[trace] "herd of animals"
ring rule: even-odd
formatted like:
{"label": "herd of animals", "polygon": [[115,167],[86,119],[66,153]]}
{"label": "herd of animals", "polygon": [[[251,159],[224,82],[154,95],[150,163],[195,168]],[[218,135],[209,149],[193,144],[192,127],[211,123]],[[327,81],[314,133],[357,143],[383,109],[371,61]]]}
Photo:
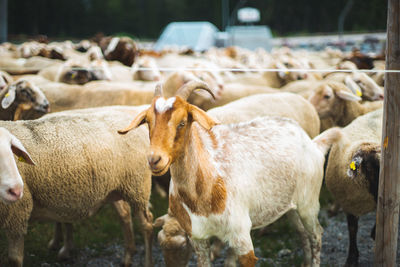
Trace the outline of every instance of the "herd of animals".
{"label": "herd of animals", "polygon": [[[282,48],[270,52],[260,49],[252,51],[237,47],[215,48],[202,52],[173,48],[157,51],[140,49],[132,39],[125,37],[103,37],[93,40],[54,42],[50,43],[33,41],[18,44],[4,43],[0,45],[0,200],[0,227],[8,239],[8,259],[11,266],[23,266],[24,238],[31,220],[55,221],[54,237],[49,244],[50,248],[59,249],[58,256],[62,260],[70,257],[73,236],[72,223],[92,216],[105,204],[112,203],[120,218],[125,244],[122,266],[130,266],[135,249],[132,226],[132,215],[138,217],[142,227],[145,245],[145,267],[152,266],[153,227],[162,227],[158,239],[167,266],[186,266],[192,254],[196,253],[198,266],[209,266],[222,247],[228,246],[225,266],[254,266],[256,262],[250,231],[268,225],[286,214],[300,234],[304,256],[304,266],[319,266],[323,230],[318,221],[320,189],[325,185],[333,196],[336,204],[347,216],[350,241],[346,266],[358,266],[357,234],[358,217],[376,209],[379,173],[384,77],[381,71],[385,64],[383,55],[365,55],[356,50],[349,53],[328,49],[318,52],[298,51]],[[170,202],[164,216],[154,219],[149,208],[152,185]],[[378,71],[367,74],[357,69],[374,69]]]}

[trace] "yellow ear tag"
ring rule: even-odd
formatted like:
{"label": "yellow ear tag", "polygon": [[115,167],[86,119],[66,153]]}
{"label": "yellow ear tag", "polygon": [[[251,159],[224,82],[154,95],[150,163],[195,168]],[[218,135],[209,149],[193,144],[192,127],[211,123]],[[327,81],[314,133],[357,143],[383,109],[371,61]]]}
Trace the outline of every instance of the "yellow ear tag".
{"label": "yellow ear tag", "polygon": [[77,76],[76,72],[74,72],[71,76],[72,80],[73,79]]}
{"label": "yellow ear tag", "polygon": [[362,92],[360,90],[356,90],[356,95],[360,97],[362,96]]}
{"label": "yellow ear tag", "polygon": [[5,97],[7,97],[11,94],[7,93],[6,92]]}
{"label": "yellow ear tag", "polygon": [[21,162],[26,162],[25,159],[21,156],[17,158],[19,159],[18,160]]}
{"label": "yellow ear tag", "polygon": [[356,166],[354,161],[353,160],[350,164],[350,169],[355,170],[356,170]]}
{"label": "yellow ear tag", "polygon": [[287,71],[283,72],[287,75],[289,74],[289,71]]}

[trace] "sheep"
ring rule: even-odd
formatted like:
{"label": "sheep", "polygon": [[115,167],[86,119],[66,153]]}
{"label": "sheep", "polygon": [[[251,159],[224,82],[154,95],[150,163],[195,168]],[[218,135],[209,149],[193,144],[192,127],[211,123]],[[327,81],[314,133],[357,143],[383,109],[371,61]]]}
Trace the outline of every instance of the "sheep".
{"label": "sheep", "polygon": [[[342,208],[347,215],[348,228],[349,234],[349,249],[346,262],[346,266],[358,266],[358,260],[357,235],[358,221],[358,217],[376,210],[378,190],[381,148],[382,118],[383,111],[380,109],[359,117],[341,130],[341,136],[332,146],[327,162],[325,181],[327,188],[332,194],[335,200]],[[374,237],[374,228],[372,234]]]}
{"label": "sheep", "polygon": [[70,84],[84,84],[94,80],[111,80],[111,73],[108,67],[108,63],[103,60],[99,59],[94,61],[88,62],[78,60],[69,60],[64,63],[65,64],[53,66],[41,70],[38,74],[51,81],[60,82]]}
{"label": "sheep", "polygon": [[[167,96],[173,96],[179,88],[190,81],[202,81],[208,84],[208,85],[212,90],[217,99],[219,99],[223,91],[223,80],[219,75],[214,72],[210,71],[198,71],[194,70],[192,71],[178,71],[174,72],[167,77],[164,82],[163,87],[164,94]],[[189,102],[203,108],[204,107],[214,101],[208,94],[203,94],[205,92],[196,92],[190,97]]]}
{"label": "sheep", "polygon": [[8,120],[35,119],[40,117],[49,112],[49,102],[41,90],[33,83],[27,80],[23,79],[19,79],[5,87],[0,92],[1,105],[0,112],[0,120]]}
{"label": "sheep", "polygon": [[[114,203],[121,200],[127,201],[138,216],[143,226],[146,252],[145,259],[145,266],[151,266],[152,215],[148,209],[151,187],[151,174],[146,166],[146,156],[149,146],[147,131],[143,129],[123,140],[114,132],[127,120],[133,115],[137,114],[145,107],[120,107],[116,106],[54,113],[32,121],[0,122],[0,127],[4,127],[20,139],[31,154],[37,165],[33,168],[18,162],[17,165],[24,182],[24,196],[18,201],[10,205],[0,204],[0,228],[4,229],[9,243],[8,255],[11,266],[22,266],[23,258],[23,238],[26,233],[29,220],[48,220],[64,223],[71,223],[91,216],[103,205],[109,202]],[[130,212],[122,217],[126,241],[125,254],[123,261],[124,266],[129,266],[135,249],[132,229],[130,225]]]}
{"label": "sheep", "polygon": [[192,255],[193,250],[188,237],[183,229],[175,218],[165,214],[154,221],[153,227],[162,227],[162,230],[158,234],[158,240],[162,249],[163,254],[165,263],[167,267],[173,267],[186,266],[190,259]]}
{"label": "sheep", "polygon": [[117,60],[125,65],[130,67],[134,63],[136,58],[138,54],[138,49],[136,44],[133,40],[128,37],[105,37],[100,40],[99,45],[101,48],[103,53],[106,60]]}
{"label": "sheep", "polygon": [[[308,98],[318,86],[331,83],[333,81],[341,83],[345,85],[355,94],[361,97],[362,100],[369,101],[375,101],[383,99],[383,90],[375,82],[371,82],[371,78],[363,73],[357,73],[357,75],[350,75],[342,73],[335,73],[334,75],[330,76],[323,80],[319,81],[302,80],[289,83],[281,88],[282,91],[291,92],[299,94],[306,98]],[[359,79],[355,77],[363,77]],[[367,81],[364,83],[361,81]]]}
{"label": "sheep", "polygon": [[225,124],[243,122],[256,118],[258,116],[279,116],[293,119],[302,127],[311,138],[316,137],[320,132],[320,122],[318,114],[313,106],[305,99],[295,94],[282,92],[283,93],[269,94],[258,94],[245,97],[227,104],[223,106],[214,108],[207,111],[207,114]]}
{"label": "sheep", "polygon": [[[131,65],[134,80],[155,81],[160,81],[162,78],[161,72],[159,70],[156,62],[154,58],[149,56],[140,56],[136,62],[134,62],[132,66]],[[144,69],[140,68],[145,68],[145,71]]]}
{"label": "sheep", "polygon": [[343,127],[347,125],[359,116],[382,107],[383,101],[368,102],[363,104],[357,103],[362,99],[358,96],[353,94],[347,87],[340,83],[331,82],[331,83],[322,85],[315,89],[309,98],[309,100],[315,107],[321,120],[321,132],[331,127],[336,126]]}
{"label": "sheep", "polygon": [[27,163],[32,165],[36,165],[35,164],[30,155],[25,148],[19,139],[13,135],[8,131],[4,128],[0,127],[0,172],[0,200],[4,203],[12,203],[22,198],[23,194],[23,188],[24,186],[23,181],[19,172],[14,158],[13,153],[18,157],[19,161]]}
{"label": "sheep", "polygon": [[129,83],[123,82],[97,81],[93,81],[84,85],[71,85],[52,82],[39,85],[46,96],[50,103],[52,113],[55,112],[66,110],[113,105],[138,105],[149,104],[154,94],[154,89],[150,88],[153,83],[146,85],[142,82],[133,82]]}
{"label": "sheep", "polygon": [[272,117],[262,117],[242,124],[219,125],[203,111],[185,101],[193,90],[204,89],[212,93],[208,87],[195,84],[188,84],[179,89],[175,97],[166,99],[162,97],[162,89],[156,86],[156,93],[150,108],[143,111],[133,119],[129,126],[117,132],[124,134],[145,123],[149,126],[150,150],[147,160],[153,175],[160,176],[171,170],[171,182],[169,196],[169,210],[190,237],[191,243],[197,255],[198,266],[210,266],[208,238],[214,236],[227,243],[238,257],[241,266],[254,266],[257,261],[250,236],[250,230],[268,225],[286,213],[290,214],[303,238],[305,258],[305,265],[319,265],[320,261],[321,237],[322,229],[318,222],[319,200],[319,191],[322,184],[324,157],[332,142],[336,139],[337,129],[333,129],[318,137],[312,141],[298,124],[289,119]]}
{"label": "sheep", "polygon": [[363,100],[374,101],[378,100],[382,100],[384,96],[383,92],[383,88],[380,87],[371,77],[364,73],[359,72],[347,73],[337,73],[333,72],[325,77],[325,80],[341,82],[347,85],[353,92],[362,97]]}
{"label": "sheep", "polygon": [[[166,267],[181,267],[187,266],[193,252],[193,250],[188,237],[184,230],[177,220],[177,219],[167,213],[167,214],[161,216],[154,221],[153,227],[162,227],[162,230],[158,234],[157,238],[162,250],[162,251]],[[211,261],[218,256],[224,244],[219,239],[215,239],[211,247]],[[232,249],[228,249],[227,255],[224,266],[235,266],[236,262],[235,256],[233,253]]]}
{"label": "sheep", "polygon": [[12,75],[33,74],[37,73],[44,68],[51,66],[55,64],[62,64],[63,61],[55,59],[50,59],[38,56],[37,56],[26,59],[22,58],[15,59],[17,58],[0,57],[0,69],[7,72]]}

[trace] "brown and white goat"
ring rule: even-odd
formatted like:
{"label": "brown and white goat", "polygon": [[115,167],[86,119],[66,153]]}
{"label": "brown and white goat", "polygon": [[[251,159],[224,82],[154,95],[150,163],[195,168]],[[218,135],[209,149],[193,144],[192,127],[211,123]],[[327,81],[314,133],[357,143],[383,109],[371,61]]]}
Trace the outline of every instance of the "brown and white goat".
{"label": "brown and white goat", "polygon": [[338,132],[336,128],[316,137],[313,142],[300,126],[289,119],[274,117],[263,117],[244,123],[224,125],[219,125],[202,110],[185,101],[194,90],[201,89],[213,93],[204,83],[190,82],[179,89],[175,97],[165,99],[162,95],[161,85],[156,86],[156,93],[151,106],[136,117],[126,129],[118,131],[122,135],[144,123],[148,124],[151,147],[148,162],[153,175],[159,176],[171,170],[171,181],[169,197],[169,209],[190,238],[191,243],[196,253],[199,266],[210,266],[209,239],[213,236],[228,244],[238,257],[241,266],[253,266],[257,262],[249,230],[269,225],[287,212],[301,234],[306,266],[318,266],[320,262],[321,236],[322,229],[318,221],[319,203],[319,193],[322,182],[325,154],[333,141],[337,138]]}

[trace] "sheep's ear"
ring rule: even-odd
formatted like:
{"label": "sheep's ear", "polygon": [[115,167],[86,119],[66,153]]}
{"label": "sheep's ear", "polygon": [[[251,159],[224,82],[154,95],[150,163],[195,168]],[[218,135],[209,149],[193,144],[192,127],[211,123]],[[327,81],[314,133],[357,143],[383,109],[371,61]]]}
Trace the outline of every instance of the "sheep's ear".
{"label": "sheep's ear", "polygon": [[129,126],[124,129],[118,131],[119,134],[125,134],[129,132],[131,130],[135,128],[136,128],[142,124],[146,122],[147,109],[138,114],[135,118],[130,124]]}
{"label": "sheep's ear", "polygon": [[362,99],[358,96],[353,94],[354,93],[347,92],[343,90],[338,90],[340,91],[336,91],[336,95],[340,98],[344,100],[351,101],[359,101]]}
{"label": "sheep's ear", "polygon": [[348,88],[356,95],[360,97],[362,96],[362,91],[359,85],[349,76],[348,75],[345,79],[345,83]]}
{"label": "sheep's ear", "polygon": [[278,74],[279,77],[283,79],[289,72],[287,68],[280,62],[277,62],[276,64],[276,68],[279,69],[283,70],[284,71],[279,71]]}
{"label": "sheep's ear", "polygon": [[204,128],[208,130],[209,130],[218,123],[217,121],[212,118],[205,112],[199,108],[193,105],[189,105],[189,114],[191,114],[193,118],[193,120],[197,122]]}
{"label": "sheep's ear", "polygon": [[11,135],[11,148],[14,154],[17,156],[19,161],[27,163],[32,165],[36,165],[29,154],[26,150],[22,144],[15,136]]}
{"label": "sheep's ear", "polygon": [[1,105],[3,109],[7,109],[15,100],[16,96],[16,85],[11,85],[8,87],[8,91],[5,95],[1,103]]}
{"label": "sheep's ear", "polygon": [[363,158],[360,156],[357,156],[353,157],[351,162],[350,163],[348,167],[349,167],[347,171],[347,175],[351,178],[355,178],[357,171],[361,165]]}

